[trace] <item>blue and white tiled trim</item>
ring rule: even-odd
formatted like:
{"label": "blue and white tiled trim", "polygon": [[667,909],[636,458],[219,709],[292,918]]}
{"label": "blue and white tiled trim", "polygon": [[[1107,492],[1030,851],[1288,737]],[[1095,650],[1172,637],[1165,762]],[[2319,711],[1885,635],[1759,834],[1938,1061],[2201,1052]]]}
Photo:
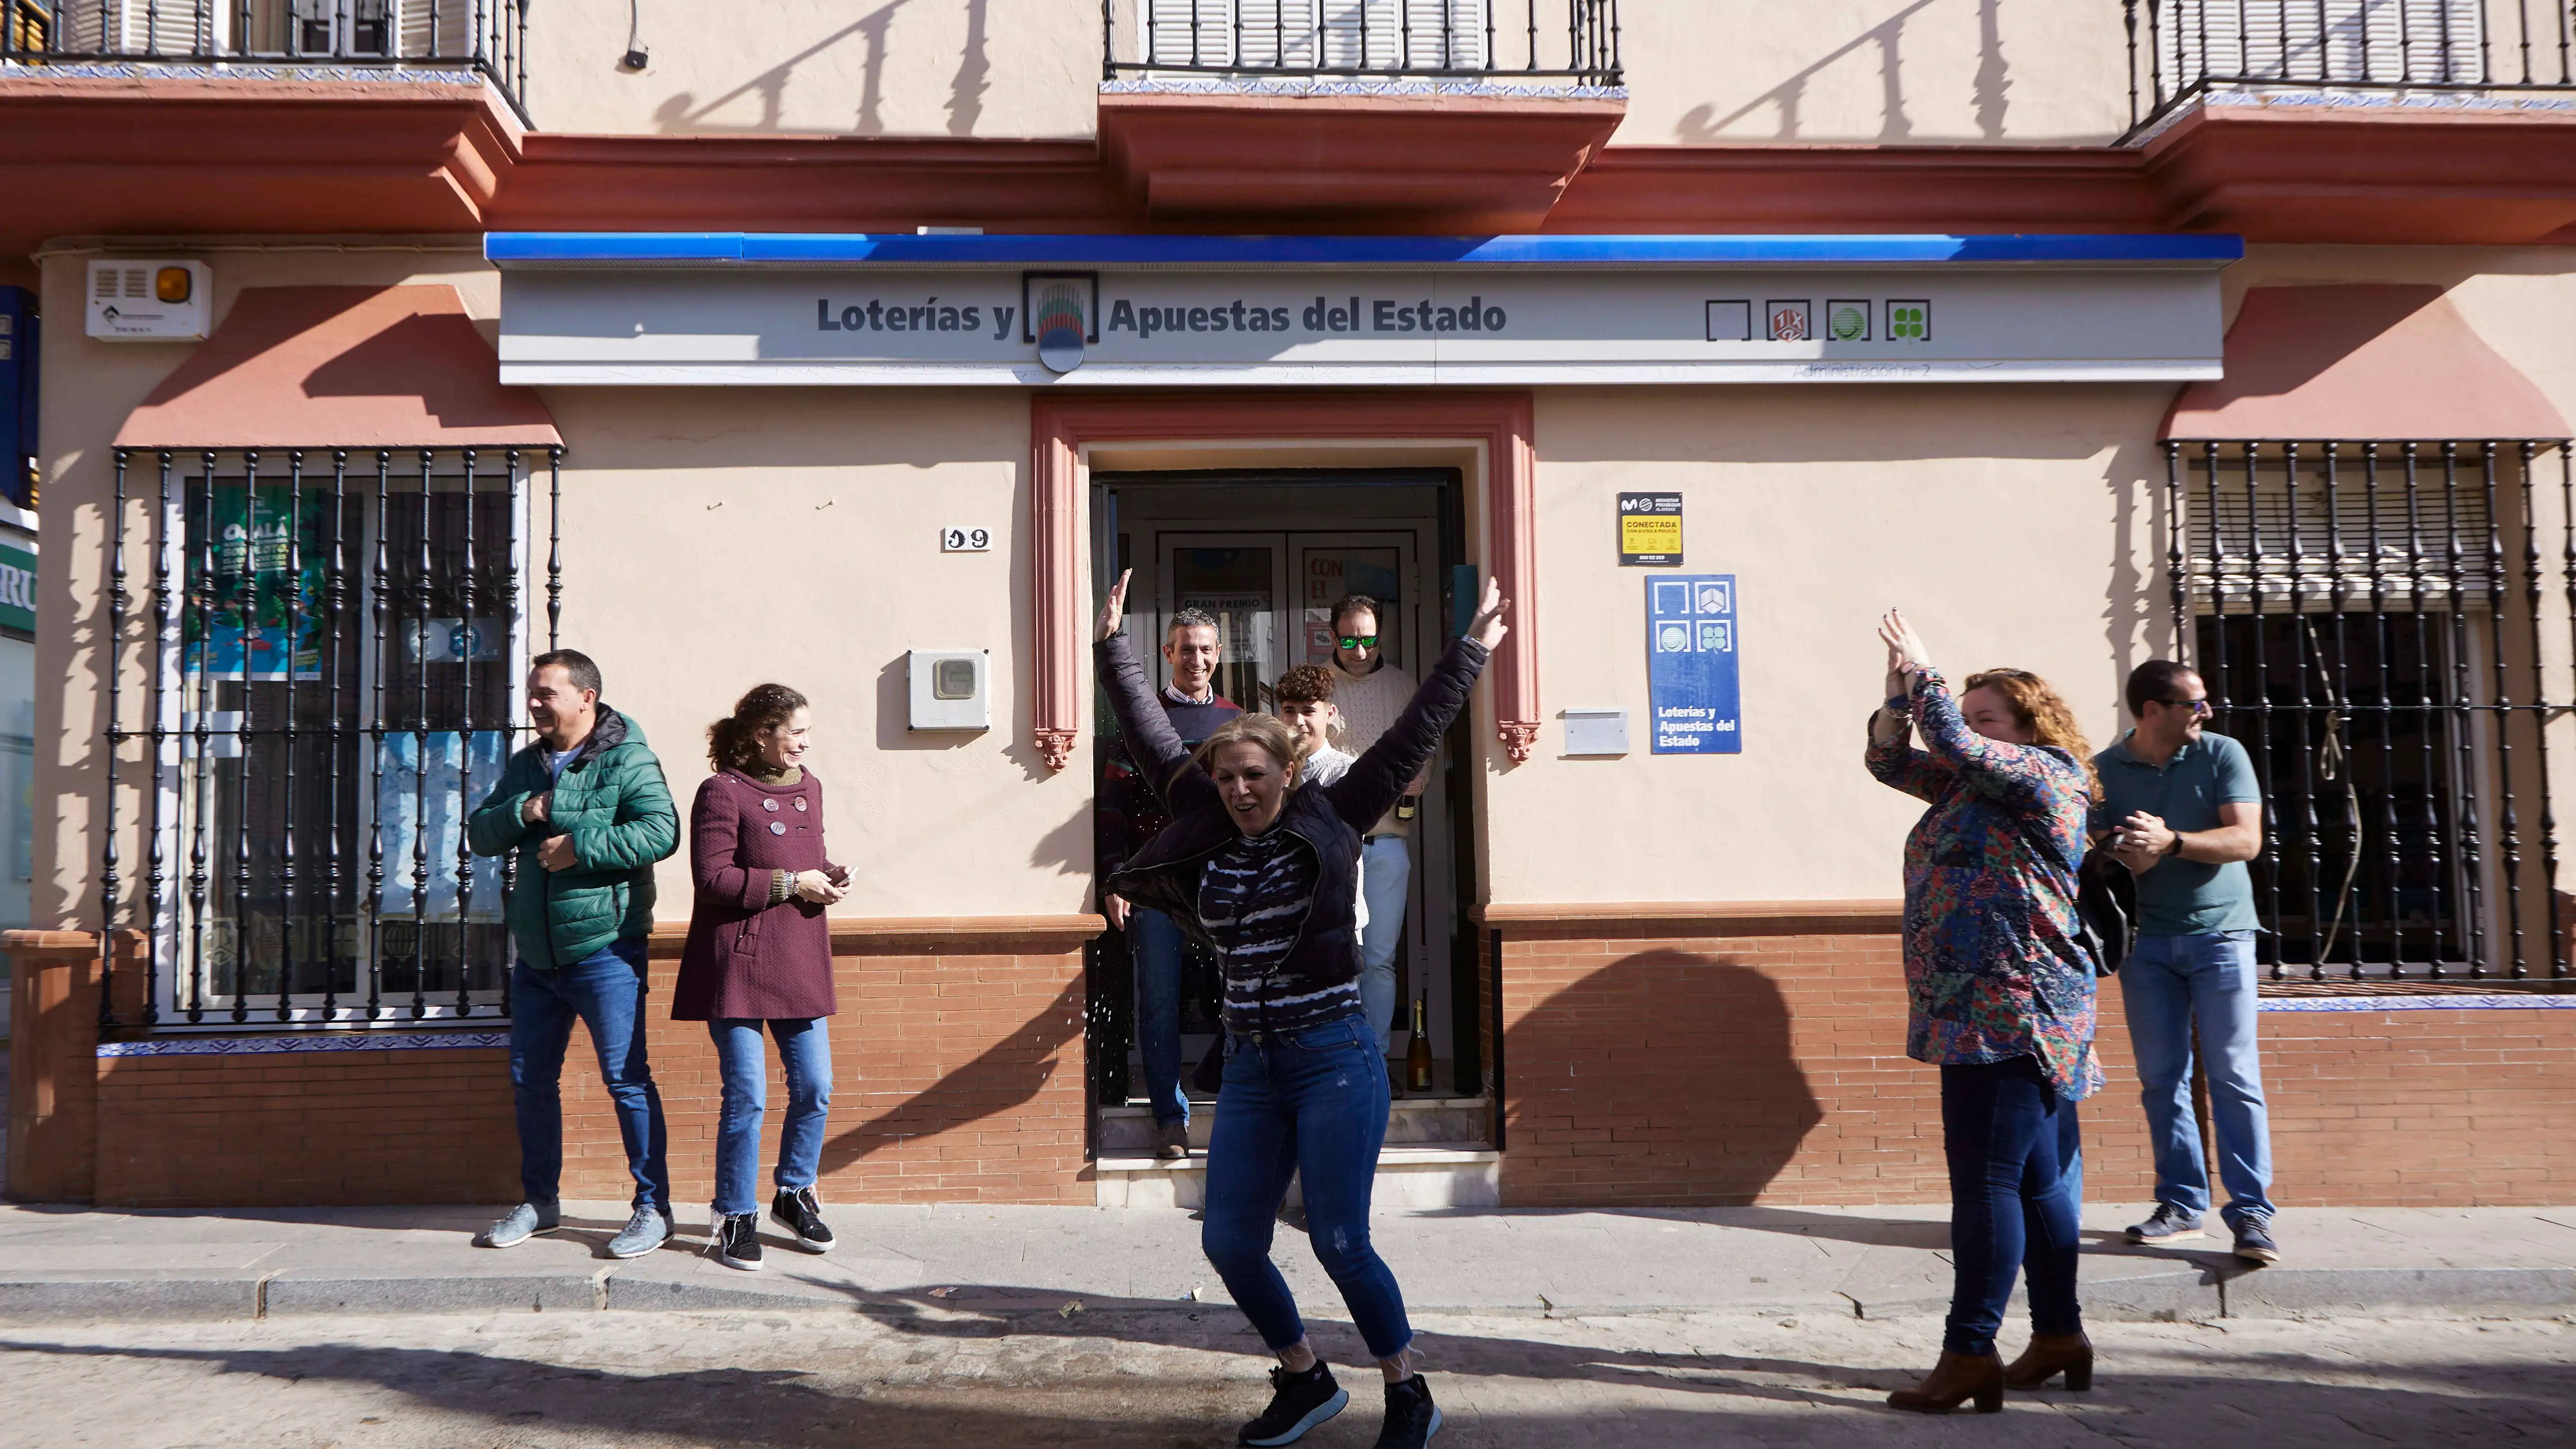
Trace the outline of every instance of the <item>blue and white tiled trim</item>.
{"label": "blue and white tiled trim", "polygon": [[2511,993],[2471,994],[2384,995],[2272,997],[2261,1000],[2258,1009],[2264,1012],[2360,1012],[2428,1010],[2576,1009],[2576,996]]}
{"label": "blue and white tiled trim", "polygon": [[284,1053],[507,1048],[510,1039],[508,1031],[393,1032],[255,1036],[177,1036],[98,1044],[94,1052],[98,1058],[255,1055]]}

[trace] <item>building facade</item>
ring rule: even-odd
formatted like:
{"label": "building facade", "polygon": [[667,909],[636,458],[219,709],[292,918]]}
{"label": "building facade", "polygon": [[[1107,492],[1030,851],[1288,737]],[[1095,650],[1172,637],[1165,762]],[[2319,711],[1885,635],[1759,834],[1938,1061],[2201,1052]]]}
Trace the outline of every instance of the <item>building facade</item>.
{"label": "building facade", "polygon": [[[41,623],[29,930],[16,933],[10,1189],[125,1206],[499,1200],[511,1194],[502,865],[466,854],[458,823],[524,736],[524,662],[556,643],[591,653],[684,796],[703,775],[703,728],[763,679],[806,692],[851,893],[832,920],[843,1007],[826,1197],[1147,1205],[1191,1201],[1195,1169],[1155,1162],[1136,1094],[1126,944],[1097,913],[1094,803],[1106,756],[1086,643],[1101,590],[1132,568],[1139,640],[1184,606],[1218,617],[1232,699],[1332,650],[1332,600],[1370,593],[1397,663],[1427,664],[1488,575],[1513,599],[1512,632],[1425,788],[1399,976],[1433,1046],[1435,1086],[1401,1101],[1382,1172],[1390,1202],[1528,1205],[1911,1202],[1943,1196],[1933,1071],[1905,1058],[1898,857],[1915,809],[1860,769],[1882,608],[1906,607],[1947,665],[2036,669],[2111,741],[2125,672],[2151,656],[2193,658],[2267,780],[2265,1023],[2282,1202],[2541,1203],[2576,1187],[2576,1027],[2558,855],[2576,781],[2576,520],[2565,418],[2576,409],[2576,23],[2559,0],[2240,5],[1374,0],[1358,5],[963,0],[841,17],[765,3],[716,31],[615,4],[72,5],[2,0],[0,278],[43,299]],[[707,1187],[717,1082],[700,1028],[653,1025],[681,1198]],[[2115,988],[2101,1027],[2113,1088],[2086,1110],[2093,1195],[2145,1197],[2150,1176]],[[569,1082],[572,1196],[622,1196],[623,1168],[602,1094]],[[689,905],[684,863],[664,866],[654,972],[666,986]]]}

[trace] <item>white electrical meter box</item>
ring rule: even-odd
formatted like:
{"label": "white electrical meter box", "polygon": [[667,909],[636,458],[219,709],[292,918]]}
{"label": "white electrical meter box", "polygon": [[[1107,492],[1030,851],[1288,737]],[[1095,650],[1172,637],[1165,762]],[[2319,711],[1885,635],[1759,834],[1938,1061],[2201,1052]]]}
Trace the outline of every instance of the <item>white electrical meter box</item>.
{"label": "white electrical meter box", "polygon": [[92,260],[88,263],[87,336],[103,341],[201,341],[208,336],[211,311],[211,274],[205,263],[188,261],[149,261],[118,258]]}
{"label": "white electrical meter box", "polygon": [[981,650],[912,650],[908,656],[910,730],[985,730],[991,727],[989,652]]}

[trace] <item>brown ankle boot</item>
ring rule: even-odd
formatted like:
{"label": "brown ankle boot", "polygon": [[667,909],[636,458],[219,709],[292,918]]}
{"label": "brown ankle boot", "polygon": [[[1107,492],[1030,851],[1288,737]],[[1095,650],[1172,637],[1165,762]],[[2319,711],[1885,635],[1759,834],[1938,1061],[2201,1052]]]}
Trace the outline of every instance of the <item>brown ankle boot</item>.
{"label": "brown ankle boot", "polygon": [[1916,1387],[1891,1393],[1887,1403],[1896,1408],[1932,1413],[1947,1413],[1973,1397],[1977,1413],[1996,1413],[2002,1411],[2005,1373],[2000,1356],[1990,1353],[1980,1357],[1944,1352],[1932,1372]]}
{"label": "brown ankle boot", "polygon": [[2077,1392],[2089,1391],[2092,1383],[2093,1350],[2088,1337],[2080,1331],[2072,1335],[2035,1335],[2029,1346],[2005,1371],[2005,1381],[2011,1388],[2024,1389],[2038,1388],[2062,1371],[2066,1377],[2066,1389]]}

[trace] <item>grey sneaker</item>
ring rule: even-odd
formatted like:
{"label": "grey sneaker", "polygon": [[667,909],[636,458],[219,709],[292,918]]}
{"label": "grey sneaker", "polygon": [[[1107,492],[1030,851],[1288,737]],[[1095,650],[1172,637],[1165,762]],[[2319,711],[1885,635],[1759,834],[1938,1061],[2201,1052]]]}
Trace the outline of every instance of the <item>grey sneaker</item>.
{"label": "grey sneaker", "polygon": [[628,1223],[607,1245],[608,1254],[613,1258],[626,1259],[638,1257],[653,1251],[672,1235],[673,1227],[671,1218],[667,1210],[648,1205],[636,1207]]}
{"label": "grey sneaker", "polygon": [[2159,1202],[2149,1219],[2126,1230],[2126,1240],[2132,1244],[2157,1245],[2205,1236],[2201,1216],[2184,1211],[2170,1204]]}
{"label": "grey sneaker", "polygon": [[2260,1216],[2249,1214],[2235,1223],[2233,1253],[2237,1258],[2258,1264],[2268,1265],[2280,1261],[2282,1254],[2268,1231],[2268,1221]]}
{"label": "grey sneaker", "polygon": [[503,1218],[486,1229],[474,1239],[477,1246],[496,1248],[511,1248],[534,1235],[554,1232],[560,1225],[559,1203],[522,1202]]}

